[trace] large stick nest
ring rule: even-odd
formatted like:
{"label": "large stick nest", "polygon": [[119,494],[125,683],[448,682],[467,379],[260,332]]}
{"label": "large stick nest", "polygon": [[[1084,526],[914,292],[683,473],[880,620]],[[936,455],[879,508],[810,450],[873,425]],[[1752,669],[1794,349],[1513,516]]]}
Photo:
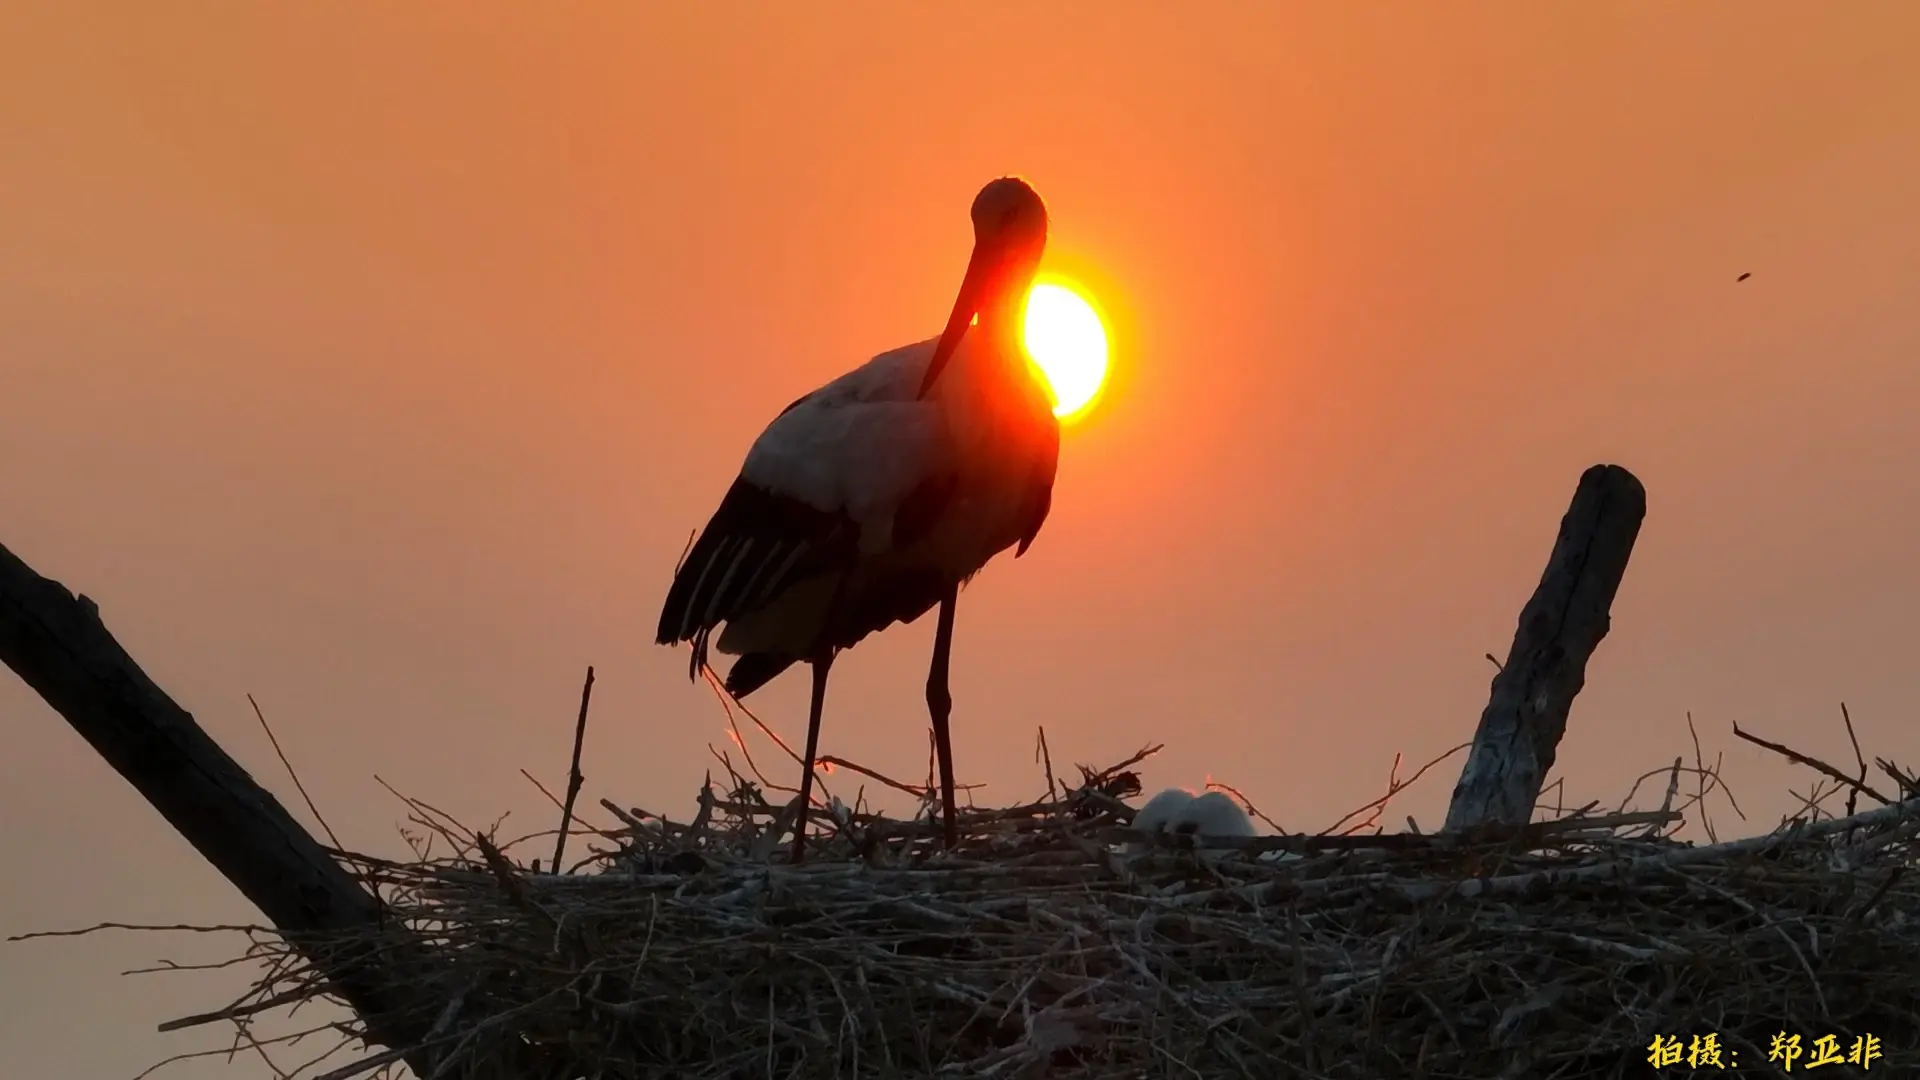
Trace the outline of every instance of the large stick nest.
{"label": "large stick nest", "polygon": [[[498,1062],[530,1051],[547,1077],[1353,1077],[1648,1076],[1656,1037],[1676,1039],[1684,1056],[1717,1043],[1722,1064],[1768,1075],[1775,1035],[1799,1036],[1796,1072],[1833,1045],[1841,1056],[1863,1045],[1890,1076],[1920,1063],[1920,882],[1912,875],[1920,798],[1839,819],[1812,812],[1765,837],[1694,847],[1660,835],[1672,812],[1567,817],[1483,836],[1343,835],[1262,837],[1193,848],[1191,837],[1161,837],[1129,849],[1133,775],[1116,768],[1027,806],[962,813],[959,850],[935,852],[932,825],[831,808],[817,811],[817,846],[803,867],[782,866],[786,824],[753,784],[703,793],[697,818],[684,826],[603,802],[626,826],[600,832],[619,844],[576,873],[532,872],[491,841],[414,806],[455,854],[403,862],[346,856],[392,908],[389,930],[335,945],[378,950],[407,937],[436,946],[446,1001],[431,1049],[442,1077],[498,1076]],[[310,966],[269,936],[283,961],[229,1017],[326,993]],[[339,1079],[393,1061],[392,1053],[324,1074]]]}

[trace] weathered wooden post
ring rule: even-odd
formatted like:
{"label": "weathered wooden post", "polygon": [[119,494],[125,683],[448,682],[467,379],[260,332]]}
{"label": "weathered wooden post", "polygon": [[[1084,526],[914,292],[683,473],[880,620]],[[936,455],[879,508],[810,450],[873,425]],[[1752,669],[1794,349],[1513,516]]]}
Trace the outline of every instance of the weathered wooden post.
{"label": "weathered wooden post", "polygon": [[51,706],[184,837],[326,975],[332,991],[358,1013],[372,1037],[403,1054],[417,1077],[432,1075],[437,1048],[422,1046],[454,995],[437,980],[432,956],[397,927],[384,928],[386,943],[377,953],[321,946],[321,939],[381,922],[382,904],[350,875],[178,705],[147,676],[106,629],[94,602],[39,574],[0,545],[0,658]]}
{"label": "weathered wooden post", "polygon": [[1583,473],[1537,589],[1524,607],[1508,658],[1492,681],[1491,692],[1443,826],[1451,832],[1488,824],[1527,825],[1563,735],[1572,702],[1583,686],[1589,657],[1610,628],[1610,607],[1622,579],[1646,510],[1644,487],[1628,470],[1616,465],[1595,465]]}

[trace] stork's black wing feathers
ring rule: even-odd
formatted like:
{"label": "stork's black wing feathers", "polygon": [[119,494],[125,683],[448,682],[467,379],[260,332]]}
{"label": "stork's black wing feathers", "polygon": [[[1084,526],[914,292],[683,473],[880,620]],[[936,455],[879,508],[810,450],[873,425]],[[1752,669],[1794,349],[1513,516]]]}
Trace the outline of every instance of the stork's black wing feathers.
{"label": "stork's black wing feathers", "polygon": [[677,572],[664,602],[655,640],[662,644],[693,640],[729,620],[768,602],[794,582],[829,568],[846,565],[856,554],[858,528],[843,512],[820,510],[797,499],[772,492],[737,477]]}
{"label": "stork's black wing feathers", "polygon": [[903,548],[927,536],[946,512],[958,488],[958,475],[953,473],[943,473],[920,482],[903,497],[894,513],[890,542],[897,548]]}

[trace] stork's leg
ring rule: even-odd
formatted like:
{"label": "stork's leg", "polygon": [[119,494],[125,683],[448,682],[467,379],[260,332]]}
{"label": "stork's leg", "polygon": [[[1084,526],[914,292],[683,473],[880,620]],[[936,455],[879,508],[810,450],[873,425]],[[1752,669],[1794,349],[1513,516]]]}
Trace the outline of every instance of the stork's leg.
{"label": "stork's leg", "polygon": [[951,696],[949,688],[949,666],[958,586],[950,586],[940,604],[932,659],[926,689],[926,696],[931,719],[940,776],[945,844],[950,848],[957,844],[955,785],[949,727]]}
{"label": "stork's leg", "polygon": [[817,750],[827,680],[834,654],[829,650],[822,656],[811,661],[812,687],[808,730],[798,804],[799,816],[795,824],[791,863],[798,864],[803,860],[805,838]]}

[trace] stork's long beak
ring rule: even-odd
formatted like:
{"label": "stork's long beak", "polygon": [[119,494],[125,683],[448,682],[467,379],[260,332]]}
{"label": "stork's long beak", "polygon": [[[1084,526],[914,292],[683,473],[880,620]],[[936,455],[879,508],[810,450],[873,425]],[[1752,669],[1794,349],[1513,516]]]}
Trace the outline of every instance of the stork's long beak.
{"label": "stork's long beak", "polygon": [[982,245],[976,243],[947,324],[928,363],[917,397],[924,398],[951,358],[973,319],[984,305],[986,295],[993,284],[999,260]]}

